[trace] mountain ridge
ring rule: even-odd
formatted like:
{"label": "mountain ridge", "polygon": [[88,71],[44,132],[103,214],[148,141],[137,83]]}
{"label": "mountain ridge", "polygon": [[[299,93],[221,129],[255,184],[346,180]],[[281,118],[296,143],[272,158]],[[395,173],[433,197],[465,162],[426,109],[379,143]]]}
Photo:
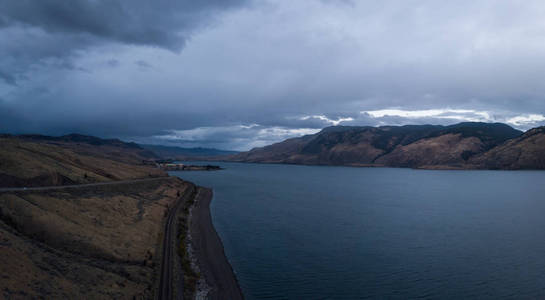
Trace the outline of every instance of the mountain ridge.
{"label": "mountain ridge", "polygon": [[148,150],[154,153],[163,159],[176,159],[199,158],[204,158],[213,156],[228,155],[236,154],[239,152],[235,151],[225,150],[213,148],[205,148],[201,147],[187,148],[175,146],[158,145],[146,144],[138,144],[142,148]]}
{"label": "mountain ridge", "polygon": [[[448,126],[438,125],[415,125],[371,127],[367,126],[329,126],[315,134],[294,138],[227,157],[227,161],[265,163],[280,163],[318,165],[371,166],[437,169],[545,169],[545,131],[545,127],[534,128],[524,133],[506,124],[500,123],[464,122]],[[519,161],[513,156],[517,153],[524,153],[522,157],[523,161]]]}

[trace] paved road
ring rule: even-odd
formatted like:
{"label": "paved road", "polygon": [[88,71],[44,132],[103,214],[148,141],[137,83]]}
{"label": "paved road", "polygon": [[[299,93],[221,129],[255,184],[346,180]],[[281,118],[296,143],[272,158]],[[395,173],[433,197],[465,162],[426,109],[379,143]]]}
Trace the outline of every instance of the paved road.
{"label": "paved road", "polygon": [[109,185],[124,184],[130,184],[134,183],[154,181],[168,179],[175,177],[153,177],[155,178],[150,178],[129,180],[115,181],[95,183],[86,184],[66,185],[55,186],[35,187],[30,187],[4,188],[0,188],[0,192],[28,191],[38,191],[51,190],[73,188],[77,188],[88,187]]}
{"label": "paved road", "polygon": [[[176,224],[175,220],[178,209],[183,206],[184,203],[194,197],[196,192],[196,187],[191,184],[188,190],[184,192],[184,194],[174,205],[169,211],[165,226],[163,244],[163,253],[161,267],[161,272],[158,299],[161,300],[168,300],[173,299],[173,270],[174,266],[173,255],[177,255],[173,246],[177,244],[172,241],[176,241]],[[178,299],[183,299],[183,287],[178,287]]]}

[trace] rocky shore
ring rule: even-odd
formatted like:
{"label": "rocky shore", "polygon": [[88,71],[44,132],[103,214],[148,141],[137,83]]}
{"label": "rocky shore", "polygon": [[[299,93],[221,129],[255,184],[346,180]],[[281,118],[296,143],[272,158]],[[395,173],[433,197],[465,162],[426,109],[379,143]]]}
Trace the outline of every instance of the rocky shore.
{"label": "rocky shore", "polygon": [[235,275],[231,266],[225,255],[223,245],[216,231],[213,227],[210,210],[210,203],[212,199],[212,189],[199,187],[195,203],[191,211],[189,228],[190,240],[191,258],[196,265],[204,282],[199,283],[197,293],[197,299],[244,299]]}

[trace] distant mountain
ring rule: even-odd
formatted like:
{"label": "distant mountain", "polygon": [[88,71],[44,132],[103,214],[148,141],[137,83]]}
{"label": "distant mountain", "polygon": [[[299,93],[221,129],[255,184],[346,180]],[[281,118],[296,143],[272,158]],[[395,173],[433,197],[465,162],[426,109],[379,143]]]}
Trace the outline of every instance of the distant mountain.
{"label": "distant mountain", "polygon": [[74,133],[62,136],[55,136],[33,135],[18,135],[18,137],[23,138],[35,140],[52,141],[57,141],[79,143],[84,143],[97,146],[107,145],[112,146],[127,148],[140,148],[136,143],[128,142],[124,142],[118,139],[103,139],[98,137],[79,134]]}
{"label": "distant mountain", "polygon": [[[499,146],[510,148],[516,145],[506,146],[509,142],[516,141],[524,133],[505,124],[493,123],[465,122],[450,126],[422,125],[368,127],[336,126],[328,127],[315,134],[286,140],[282,142],[240,153],[229,157],[230,161],[251,162],[332,165],[409,167],[414,168],[502,168],[503,165],[494,165],[490,162],[495,159],[484,154]],[[516,163],[509,161],[513,168],[529,168],[534,165],[525,162]],[[540,150],[545,152],[545,147],[536,147],[535,151],[528,154],[544,157]],[[526,150],[530,148],[529,142],[520,141],[517,146]],[[508,150],[504,150],[497,155],[505,160],[507,165]]]}
{"label": "distant mountain", "polygon": [[160,157],[164,159],[176,159],[199,158],[205,158],[237,154],[239,152],[233,151],[222,150],[211,148],[185,148],[173,146],[155,145],[144,144],[140,144],[141,147],[151,151]]}

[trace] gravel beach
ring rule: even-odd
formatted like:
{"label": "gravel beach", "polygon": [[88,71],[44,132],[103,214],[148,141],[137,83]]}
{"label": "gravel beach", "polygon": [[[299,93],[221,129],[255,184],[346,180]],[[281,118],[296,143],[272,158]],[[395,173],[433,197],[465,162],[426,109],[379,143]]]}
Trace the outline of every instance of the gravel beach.
{"label": "gravel beach", "polygon": [[210,203],[212,199],[212,189],[199,187],[196,202],[193,208],[191,217],[190,228],[192,239],[192,246],[201,274],[204,278],[209,289],[207,299],[243,299],[243,296],[232,268],[225,255],[223,245],[216,231],[213,227],[210,210]]}

